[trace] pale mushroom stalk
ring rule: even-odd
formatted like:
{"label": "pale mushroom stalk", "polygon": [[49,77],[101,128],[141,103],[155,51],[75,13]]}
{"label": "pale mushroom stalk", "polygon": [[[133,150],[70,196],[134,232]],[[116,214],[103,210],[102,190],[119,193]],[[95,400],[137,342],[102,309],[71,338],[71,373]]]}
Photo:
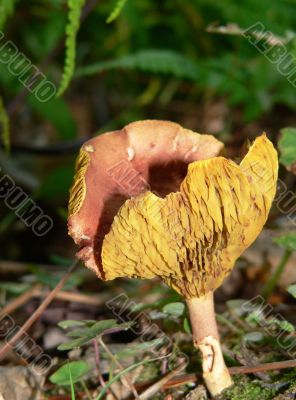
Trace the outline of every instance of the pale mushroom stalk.
{"label": "pale mushroom stalk", "polygon": [[225,389],[229,387],[233,384],[230,374],[225,364],[220,343],[215,315],[213,293],[211,292],[200,298],[192,298],[187,301],[192,329],[193,341],[195,347],[200,350],[202,361],[203,377],[207,387],[212,396],[214,396],[220,393]]}

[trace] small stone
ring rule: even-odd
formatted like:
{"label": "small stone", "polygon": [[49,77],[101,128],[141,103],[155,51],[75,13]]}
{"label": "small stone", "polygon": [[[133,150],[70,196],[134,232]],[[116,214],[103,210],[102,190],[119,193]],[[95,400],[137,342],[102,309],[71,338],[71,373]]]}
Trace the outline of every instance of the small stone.
{"label": "small stone", "polygon": [[201,385],[199,385],[187,395],[185,400],[206,400],[208,399],[207,392],[205,386]]}

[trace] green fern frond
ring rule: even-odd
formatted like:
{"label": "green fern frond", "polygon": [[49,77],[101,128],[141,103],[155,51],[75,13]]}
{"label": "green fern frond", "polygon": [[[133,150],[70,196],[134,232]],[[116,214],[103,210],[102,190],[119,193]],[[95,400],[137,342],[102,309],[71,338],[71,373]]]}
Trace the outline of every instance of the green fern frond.
{"label": "green fern frond", "polygon": [[75,67],[76,47],[76,36],[80,26],[80,20],[82,9],[85,3],[85,0],[68,0],[69,13],[68,18],[68,23],[66,27],[66,41],[65,45],[66,49],[64,70],[59,89],[58,88],[57,96],[61,96],[67,88],[70,82],[74,72]]}
{"label": "green fern frond", "polygon": [[0,0],[0,30],[2,30],[7,19],[13,14],[15,5],[18,0]]}
{"label": "green fern frond", "polygon": [[10,127],[9,120],[8,116],[4,107],[2,98],[0,96],[0,114],[1,134],[2,140],[4,147],[5,150],[8,154],[10,151]]}
{"label": "green fern frond", "polygon": [[182,54],[171,50],[150,50],[144,50],[113,60],[100,62],[77,69],[76,76],[81,76],[97,74],[105,71],[122,68],[123,69],[138,70],[146,72],[161,74],[166,74],[181,78],[187,79],[195,81],[199,78],[199,69],[196,63]]}
{"label": "green fern frond", "polygon": [[115,6],[108,17],[106,21],[108,23],[110,23],[114,21],[120,14],[127,1],[128,0],[118,0]]}

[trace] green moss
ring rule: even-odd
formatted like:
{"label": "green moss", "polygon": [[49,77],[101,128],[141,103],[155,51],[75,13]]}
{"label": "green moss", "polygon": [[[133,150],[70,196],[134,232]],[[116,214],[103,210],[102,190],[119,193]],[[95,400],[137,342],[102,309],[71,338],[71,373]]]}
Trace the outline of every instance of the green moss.
{"label": "green moss", "polygon": [[280,381],[283,382],[289,382],[290,385],[296,385],[296,370],[294,367],[293,369],[286,373],[282,374]]}
{"label": "green moss", "polygon": [[296,388],[295,384],[293,387],[293,384],[290,388],[283,393],[275,397],[273,400],[291,400],[295,399]]}
{"label": "green moss", "polygon": [[276,393],[275,389],[268,388],[263,386],[261,382],[255,381],[250,382],[245,376],[235,377],[235,385],[224,392],[217,400],[254,400],[258,399],[259,400],[269,400],[273,398]]}

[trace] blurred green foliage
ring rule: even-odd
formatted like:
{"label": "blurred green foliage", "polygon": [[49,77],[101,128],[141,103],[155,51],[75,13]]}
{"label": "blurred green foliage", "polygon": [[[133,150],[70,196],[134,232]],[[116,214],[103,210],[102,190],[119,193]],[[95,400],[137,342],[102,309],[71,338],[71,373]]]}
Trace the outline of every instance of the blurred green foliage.
{"label": "blurred green foliage", "polygon": [[79,29],[82,10],[86,0],[68,0],[69,14],[69,20],[68,24],[66,28],[66,50],[65,65],[61,83],[57,95],[61,96],[68,86],[73,74],[75,66],[76,46],[76,36]]}
{"label": "blurred green foliage", "polygon": [[7,0],[2,0],[0,3],[0,29],[3,29],[3,27],[8,17],[10,17],[14,10],[14,6],[17,0],[5,1]]}
{"label": "blurred green foliage", "polygon": [[[286,46],[295,53],[295,41],[293,31],[296,21],[294,0],[281,0],[277,2],[243,0],[239,4],[233,0],[229,0],[223,4],[213,1],[172,1],[166,0],[161,2],[148,0],[121,2],[98,2],[84,20],[82,9],[84,1],[75,1],[49,0],[25,2],[19,0],[13,14],[13,4],[2,0],[0,4],[11,4],[2,15],[2,19],[7,18],[5,34],[35,63],[39,64],[55,50],[58,44],[66,43],[66,58],[60,93],[66,88],[73,72],[75,55],[81,73],[91,73],[98,76],[104,70],[118,68],[117,76],[111,73],[104,76],[104,83],[108,89],[118,85],[118,80],[122,81],[121,88],[116,87],[119,93],[129,91],[128,97],[140,89],[137,84],[142,71],[157,74],[165,69],[177,79],[182,78],[193,80],[195,84],[192,90],[192,99],[199,100],[201,96],[226,96],[229,104],[243,106],[245,120],[255,118],[265,111],[270,110],[275,103],[282,103],[294,108],[296,104],[293,87],[243,36],[219,35],[206,32],[208,24],[217,23],[221,25],[237,24],[243,31],[259,21],[274,34],[284,38],[289,33],[290,40]],[[45,71],[57,85],[63,69],[63,57],[61,51],[58,56],[52,58]],[[17,92],[21,87],[2,64],[0,79],[6,95]],[[179,64],[170,58],[170,52],[184,61],[184,69],[191,65],[195,72],[181,74],[179,67],[173,67]],[[134,68],[131,74],[121,71],[126,68]],[[79,19],[82,20],[76,44],[76,34],[79,28]],[[106,24],[106,20],[111,21],[117,17],[113,24]],[[88,85],[89,81],[81,81],[82,86]],[[87,9],[91,2],[84,4]]]}
{"label": "blurred green foliage", "polygon": [[72,384],[70,383],[75,383],[79,381],[89,372],[90,368],[86,362],[82,361],[73,361],[67,363],[61,367],[50,376],[50,381],[60,386],[67,386]]}
{"label": "blurred green foliage", "polygon": [[286,234],[276,238],[274,238],[274,242],[287,250],[292,251],[296,251],[296,234],[295,232],[291,232],[291,233]]}
{"label": "blurred green foliage", "polygon": [[[74,243],[67,237],[66,214],[69,187],[73,178],[75,157],[81,144],[91,136],[105,131],[119,128],[134,120],[147,118],[170,119],[196,131],[212,133],[226,142],[234,158],[244,141],[266,130],[275,144],[281,127],[292,126],[282,130],[279,145],[282,165],[289,166],[296,161],[296,125],[295,114],[296,104],[295,87],[243,35],[243,31],[259,22],[270,32],[285,43],[286,50],[292,55],[296,70],[296,0],[261,1],[249,0],[219,2],[212,0],[100,0],[0,0],[0,48],[10,41],[56,86],[57,94],[48,101],[41,102],[23,86],[17,75],[13,74],[6,63],[0,61],[0,135],[2,146],[0,153],[0,173],[6,173],[54,220],[54,228],[43,238],[37,237],[0,201],[0,258],[16,261],[67,265],[75,251]],[[280,349],[274,338],[259,331],[262,326],[272,326],[274,331],[294,332],[293,326],[279,319],[268,319],[252,314],[247,317],[240,314],[242,300],[227,302],[232,311],[220,316],[220,322],[232,330],[232,334],[262,352],[262,343]],[[87,345],[97,337],[113,329],[123,330],[130,328],[131,323],[119,324],[114,320],[67,320],[60,323],[70,341],[61,345],[59,349],[64,351]],[[173,332],[178,325],[187,333],[191,332],[189,320],[179,295],[165,292],[159,301],[139,304],[137,311],[148,310],[149,317],[160,321],[166,330]],[[1,302],[26,291],[29,283],[40,283],[52,289],[60,278],[60,273],[39,267],[29,267],[29,281],[14,282],[14,276],[0,286]],[[51,382],[61,385],[72,385],[84,378],[89,370],[85,362],[75,361],[61,367],[50,378]],[[260,383],[253,382],[248,385],[235,386],[227,398],[236,399],[270,398],[276,390],[261,387]],[[266,291],[272,292],[290,255],[296,249],[295,232],[274,239],[287,252]],[[118,358],[149,349],[160,339],[124,347]],[[84,282],[84,276],[76,272],[64,288],[72,291]],[[134,280],[120,283],[130,293],[142,293]],[[145,360],[130,366],[125,373],[152,360]],[[150,293],[167,290],[159,286],[149,289]],[[225,26],[223,35],[210,29]],[[295,297],[295,284],[287,290]],[[121,377],[121,372],[110,380],[108,385]],[[235,324],[238,318],[243,319],[237,329]]]}
{"label": "blurred green foliage", "polygon": [[2,99],[0,97],[0,123],[2,127],[2,139],[3,145],[7,153],[9,153],[10,149],[10,137],[9,120],[8,116],[4,107]]}
{"label": "blurred green foliage", "polygon": [[120,331],[128,330],[132,326],[134,322],[127,322],[119,324],[115,319],[108,319],[110,320],[92,321],[78,321],[68,320],[62,321],[58,324],[62,329],[67,329],[76,325],[78,328],[74,329],[67,333],[67,336],[74,339],[62,344],[57,348],[60,350],[69,350],[80,347],[88,343],[93,340],[98,336],[101,336],[113,329]]}
{"label": "blurred green foliage", "polygon": [[290,166],[296,162],[296,128],[284,128],[281,130],[282,136],[279,142],[279,149],[281,153],[281,156],[280,161],[286,166]]}
{"label": "blurred green foliage", "polygon": [[[275,138],[279,128],[294,124],[293,113],[296,108],[295,87],[241,34],[232,34],[234,25],[241,32],[258,22],[279,38],[283,38],[288,51],[296,57],[295,22],[295,0],[266,1],[244,0],[238,3],[232,0],[221,3],[211,0],[161,0],[114,0],[110,2],[91,0],[50,0],[12,1],[0,0],[0,28],[4,34],[0,38],[0,48],[9,40],[55,85],[58,94],[46,102],[41,102],[21,84],[17,76],[13,75],[6,64],[0,62],[0,75],[1,99],[0,116],[2,147],[8,149],[11,141],[12,152],[10,157],[0,152],[1,165],[38,203],[54,220],[54,234],[43,240],[35,238],[4,206],[0,205],[0,231],[4,238],[2,249],[4,258],[21,259],[27,245],[37,242],[29,258],[50,258],[50,254],[64,253],[66,232],[65,216],[69,189],[73,174],[75,157],[82,142],[96,133],[119,128],[134,120],[149,118],[174,120],[193,130],[211,133],[241,145],[249,135],[251,139],[265,129]],[[210,33],[208,26],[225,26],[228,34]],[[15,233],[16,245],[7,239],[10,233]]]}

